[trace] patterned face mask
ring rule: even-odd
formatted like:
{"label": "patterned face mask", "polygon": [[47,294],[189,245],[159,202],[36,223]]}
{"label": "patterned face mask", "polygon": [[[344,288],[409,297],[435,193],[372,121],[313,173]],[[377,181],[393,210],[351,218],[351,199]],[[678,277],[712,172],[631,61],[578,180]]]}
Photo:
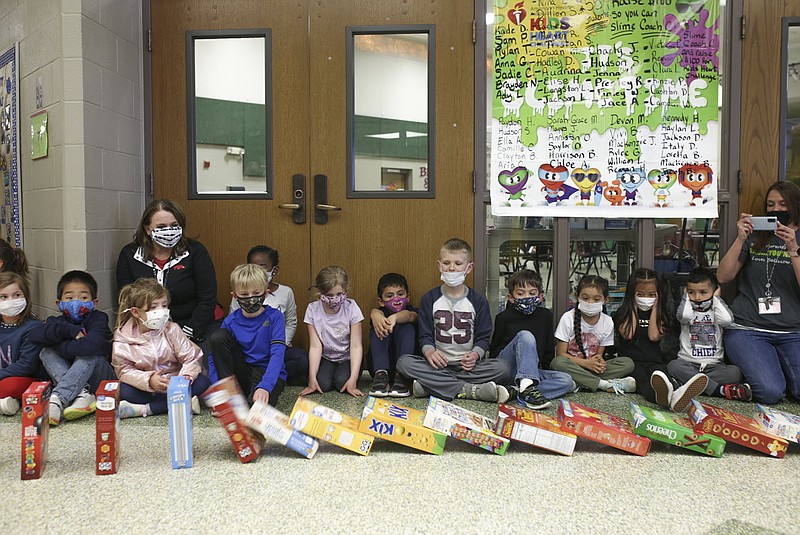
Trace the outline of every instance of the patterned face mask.
{"label": "patterned face mask", "polygon": [[320,299],[324,305],[333,310],[338,311],[344,302],[346,298],[346,294],[339,294],[341,295],[331,296],[321,295]]}
{"label": "patterned face mask", "polygon": [[406,308],[408,304],[408,297],[394,297],[389,300],[384,302],[385,307],[394,313],[400,312]]}
{"label": "patterned face mask", "polygon": [[237,297],[237,301],[241,309],[245,312],[251,314],[257,312],[261,307],[263,303],[264,299],[264,295],[255,295],[257,296],[243,297],[241,298]]}
{"label": "patterned face mask", "polygon": [[691,300],[691,306],[694,311],[703,312],[707,311],[711,308],[713,300],[713,295],[712,298],[702,301],[697,301]]}
{"label": "patterned face mask", "polygon": [[59,301],[59,309],[67,319],[69,321],[77,324],[82,322],[95,308],[93,301],[83,301],[76,299],[69,301]]}
{"label": "patterned face mask", "polygon": [[541,302],[541,296],[530,296],[528,297],[518,298],[514,298],[513,305],[515,309],[522,313],[526,315],[532,314],[536,308]]}
{"label": "patterned face mask", "polygon": [[177,245],[182,236],[182,228],[178,226],[173,227],[165,227],[155,228],[151,230],[151,236],[153,241],[160,246],[171,249]]}
{"label": "patterned face mask", "polygon": [[167,308],[163,308],[146,311],[146,320],[142,321],[145,326],[154,331],[159,332],[163,330],[169,320],[170,314],[170,310]]}

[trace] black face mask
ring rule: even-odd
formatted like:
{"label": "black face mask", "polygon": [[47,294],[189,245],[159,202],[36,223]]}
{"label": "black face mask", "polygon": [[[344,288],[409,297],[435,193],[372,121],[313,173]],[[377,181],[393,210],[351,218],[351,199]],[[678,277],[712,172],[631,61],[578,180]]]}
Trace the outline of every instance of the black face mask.
{"label": "black face mask", "polygon": [[773,216],[777,218],[777,221],[783,225],[789,225],[790,221],[790,213],[787,211],[767,211],[766,214],[768,216]]}
{"label": "black face mask", "polygon": [[263,294],[258,296],[253,296],[245,298],[237,298],[237,302],[242,310],[250,314],[257,312],[261,307],[263,303],[264,299]]}

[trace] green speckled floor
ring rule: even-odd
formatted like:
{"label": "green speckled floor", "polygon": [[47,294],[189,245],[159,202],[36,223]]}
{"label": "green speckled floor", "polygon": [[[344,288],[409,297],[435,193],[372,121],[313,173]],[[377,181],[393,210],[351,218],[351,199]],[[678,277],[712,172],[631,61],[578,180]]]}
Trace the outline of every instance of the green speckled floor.
{"label": "green speckled floor", "polygon": [[[434,456],[378,440],[367,458],[324,444],[313,460],[306,460],[279,446],[268,446],[259,460],[244,466],[237,461],[224,432],[206,409],[194,419],[194,468],[174,471],[170,468],[167,416],[128,420],[122,422],[122,456],[118,475],[94,476],[94,418],[65,423],[51,431],[48,464],[40,481],[19,481],[20,417],[0,417],[0,480],[7,486],[0,504],[0,533],[88,533],[102,530],[117,533],[379,533],[440,532],[495,533],[522,532],[553,533],[585,532],[738,534],[745,533],[796,533],[800,515],[800,447],[793,443],[782,461],[731,444],[719,460],[655,442],[643,459],[580,438],[572,458],[513,442],[503,458],[450,439],[443,456]],[[569,399],[626,417],[630,400],[645,403],[640,396],[579,393]],[[330,393],[312,399],[358,417],[365,399]],[[711,403],[749,415],[755,405],[708,398]],[[277,407],[288,414],[300,388],[287,388]],[[465,407],[494,417],[496,405],[459,400]],[[409,399],[400,402],[423,410],[427,400]],[[785,403],[778,407],[800,415],[800,403]],[[360,386],[365,392],[371,385],[366,375]]]}

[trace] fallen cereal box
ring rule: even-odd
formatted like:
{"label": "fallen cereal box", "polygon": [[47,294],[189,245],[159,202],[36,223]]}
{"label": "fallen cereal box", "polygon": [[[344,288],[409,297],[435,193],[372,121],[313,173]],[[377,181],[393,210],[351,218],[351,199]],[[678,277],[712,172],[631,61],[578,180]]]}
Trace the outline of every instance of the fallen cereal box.
{"label": "fallen cereal box", "polygon": [[800,443],[800,416],[775,409],[761,404],[757,404],[754,418],[760,427],[765,430],[774,435],[789,441]]}
{"label": "fallen cereal box", "polygon": [[684,417],[673,417],[657,410],[631,403],[630,412],[631,425],[636,433],[655,440],[715,457],[721,457],[725,448],[725,440],[711,434],[705,434],[699,433],[695,430],[691,421]]}
{"label": "fallen cereal box", "polygon": [[22,447],[21,480],[40,479],[46,463],[49,425],[49,413],[50,381],[33,382],[23,394],[21,402],[22,410]]}
{"label": "fallen cereal box", "polygon": [[319,444],[317,440],[294,429],[289,425],[289,418],[278,410],[266,403],[257,400],[251,408],[245,421],[248,426],[261,434],[265,437],[283,445],[309,459],[313,458],[318,448]]}
{"label": "fallen cereal box", "polygon": [[227,377],[213,384],[203,395],[204,400],[227,433],[233,447],[239,459],[242,463],[250,462],[258,457],[265,442],[264,438],[253,432],[244,424],[249,410],[245,399],[234,377]]}
{"label": "fallen cereal box", "polygon": [[398,405],[389,400],[369,396],[365,405],[359,429],[364,432],[389,441],[394,442],[429,453],[442,454],[446,442],[447,434],[423,426],[425,413],[419,410]]}
{"label": "fallen cereal box", "polygon": [[696,431],[715,435],[725,440],[766,454],[778,458],[783,458],[788,446],[787,441],[769,433],[760,427],[755,420],[746,416],[711,405],[703,403],[693,399],[689,408],[689,418],[693,423]]}
{"label": "fallen cereal box", "polygon": [[646,455],[650,446],[650,439],[635,434],[627,420],[598,410],[562,399],[558,412],[562,430],[573,433],[578,436],[631,453],[642,456]]}
{"label": "fallen cereal box", "polygon": [[573,434],[563,431],[558,420],[547,415],[527,408],[503,404],[498,406],[498,415],[496,423],[496,433],[501,436],[538,447],[547,450],[569,456],[573,453],[577,437]]}
{"label": "fallen cereal box", "polygon": [[290,425],[295,429],[316,438],[362,455],[368,455],[375,437],[359,431],[360,420],[316,403],[305,397],[298,397],[290,417]]}
{"label": "fallen cereal box", "polygon": [[509,445],[509,440],[496,434],[494,430],[494,422],[489,418],[435,397],[431,396],[429,402],[423,425],[429,428],[444,433],[475,446],[500,455],[504,455]]}
{"label": "fallen cereal box", "polygon": [[118,415],[119,393],[119,380],[105,380],[100,383],[96,392],[96,410],[95,414],[96,430],[96,475],[105,475],[117,473],[119,464],[120,444],[120,420]]}

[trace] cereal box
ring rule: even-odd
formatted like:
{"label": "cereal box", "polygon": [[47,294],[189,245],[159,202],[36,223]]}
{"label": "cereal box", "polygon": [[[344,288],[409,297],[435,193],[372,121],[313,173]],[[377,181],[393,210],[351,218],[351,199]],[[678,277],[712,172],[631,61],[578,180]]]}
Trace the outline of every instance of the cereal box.
{"label": "cereal box", "polygon": [[172,469],[189,468],[193,466],[192,421],[190,381],[184,376],[172,376],[169,381],[167,393],[170,439],[170,446],[172,465]]}
{"label": "cereal box", "polygon": [[598,410],[562,399],[558,412],[562,430],[627,452],[642,456],[646,455],[650,446],[650,439],[635,434],[627,420]]}
{"label": "cereal box", "polygon": [[212,409],[212,413],[224,428],[239,459],[243,463],[250,462],[258,457],[265,442],[263,437],[250,431],[245,422],[249,409],[246,401],[234,377],[227,377],[213,384],[203,395],[206,404]]}
{"label": "cereal box", "polygon": [[774,435],[789,441],[800,443],[800,416],[775,409],[761,404],[757,404],[754,418],[758,425],[763,429]]}
{"label": "cereal box", "polygon": [[120,420],[118,416],[119,392],[119,380],[107,380],[101,382],[96,392],[96,410],[95,414],[96,432],[96,475],[105,475],[117,473],[119,463],[120,425]]}
{"label": "cereal box", "polygon": [[309,459],[313,458],[319,446],[318,441],[290,427],[288,417],[270,405],[257,400],[251,408],[245,421],[248,426],[264,436],[287,447]]}
{"label": "cereal box", "polygon": [[49,425],[49,413],[50,381],[33,382],[23,394],[21,402],[22,410],[22,447],[21,480],[40,479],[46,462]]}
{"label": "cereal box", "polygon": [[568,456],[572,455],[577,438],[574,434],[563,431],[558,420],[547,415],[524,407],[500,404],[498,408],[498,415],[496,423],[496,433],[504,437]]}
{"label": "cereal box", "polygon": [[783,458],[788,446],[788,442],[763,430],[752,418],[708,404],[702,403],[694,398],[689,408],[689,417],[693,423],[696,431],[715,435],[729,442],[735,443],[777,458]]}
{"label": "cereal box", "polygon": [[293,428],[316,438],[362,455],[368,455],[374,441],[374,437],[359,430],[360,420],[316,403],[304,397],[298,397],[290,417],[290,424]]}
{"label": "cereal box", "polygon": [[631,402],[630,413],[631,423],[635,433],[656,440],[704,454],[715,457],[721,457],[725,448],[725,440],[711,434],[704,434],[696,431],[691,421],[684,417],[674,417],[663,412],[645,406],[643,407]]}
{"label": "cereal box", "polygon": [[508,447],[509,439],[499,436],[494,432],[495,426],[492,419],[465,409],[453,404],[431,396],[423,424],[424,426],[444,433],[470,444],[500,455],[504,455]]}
{"label": "cereal box", "polygon": [[369,396],[363,411],[359,429],[368,434],[426,452],[441,455],[446,442],[447,434],[424,427],[423,423],[425,415],[422,411],[398,405],[391,401]]}

